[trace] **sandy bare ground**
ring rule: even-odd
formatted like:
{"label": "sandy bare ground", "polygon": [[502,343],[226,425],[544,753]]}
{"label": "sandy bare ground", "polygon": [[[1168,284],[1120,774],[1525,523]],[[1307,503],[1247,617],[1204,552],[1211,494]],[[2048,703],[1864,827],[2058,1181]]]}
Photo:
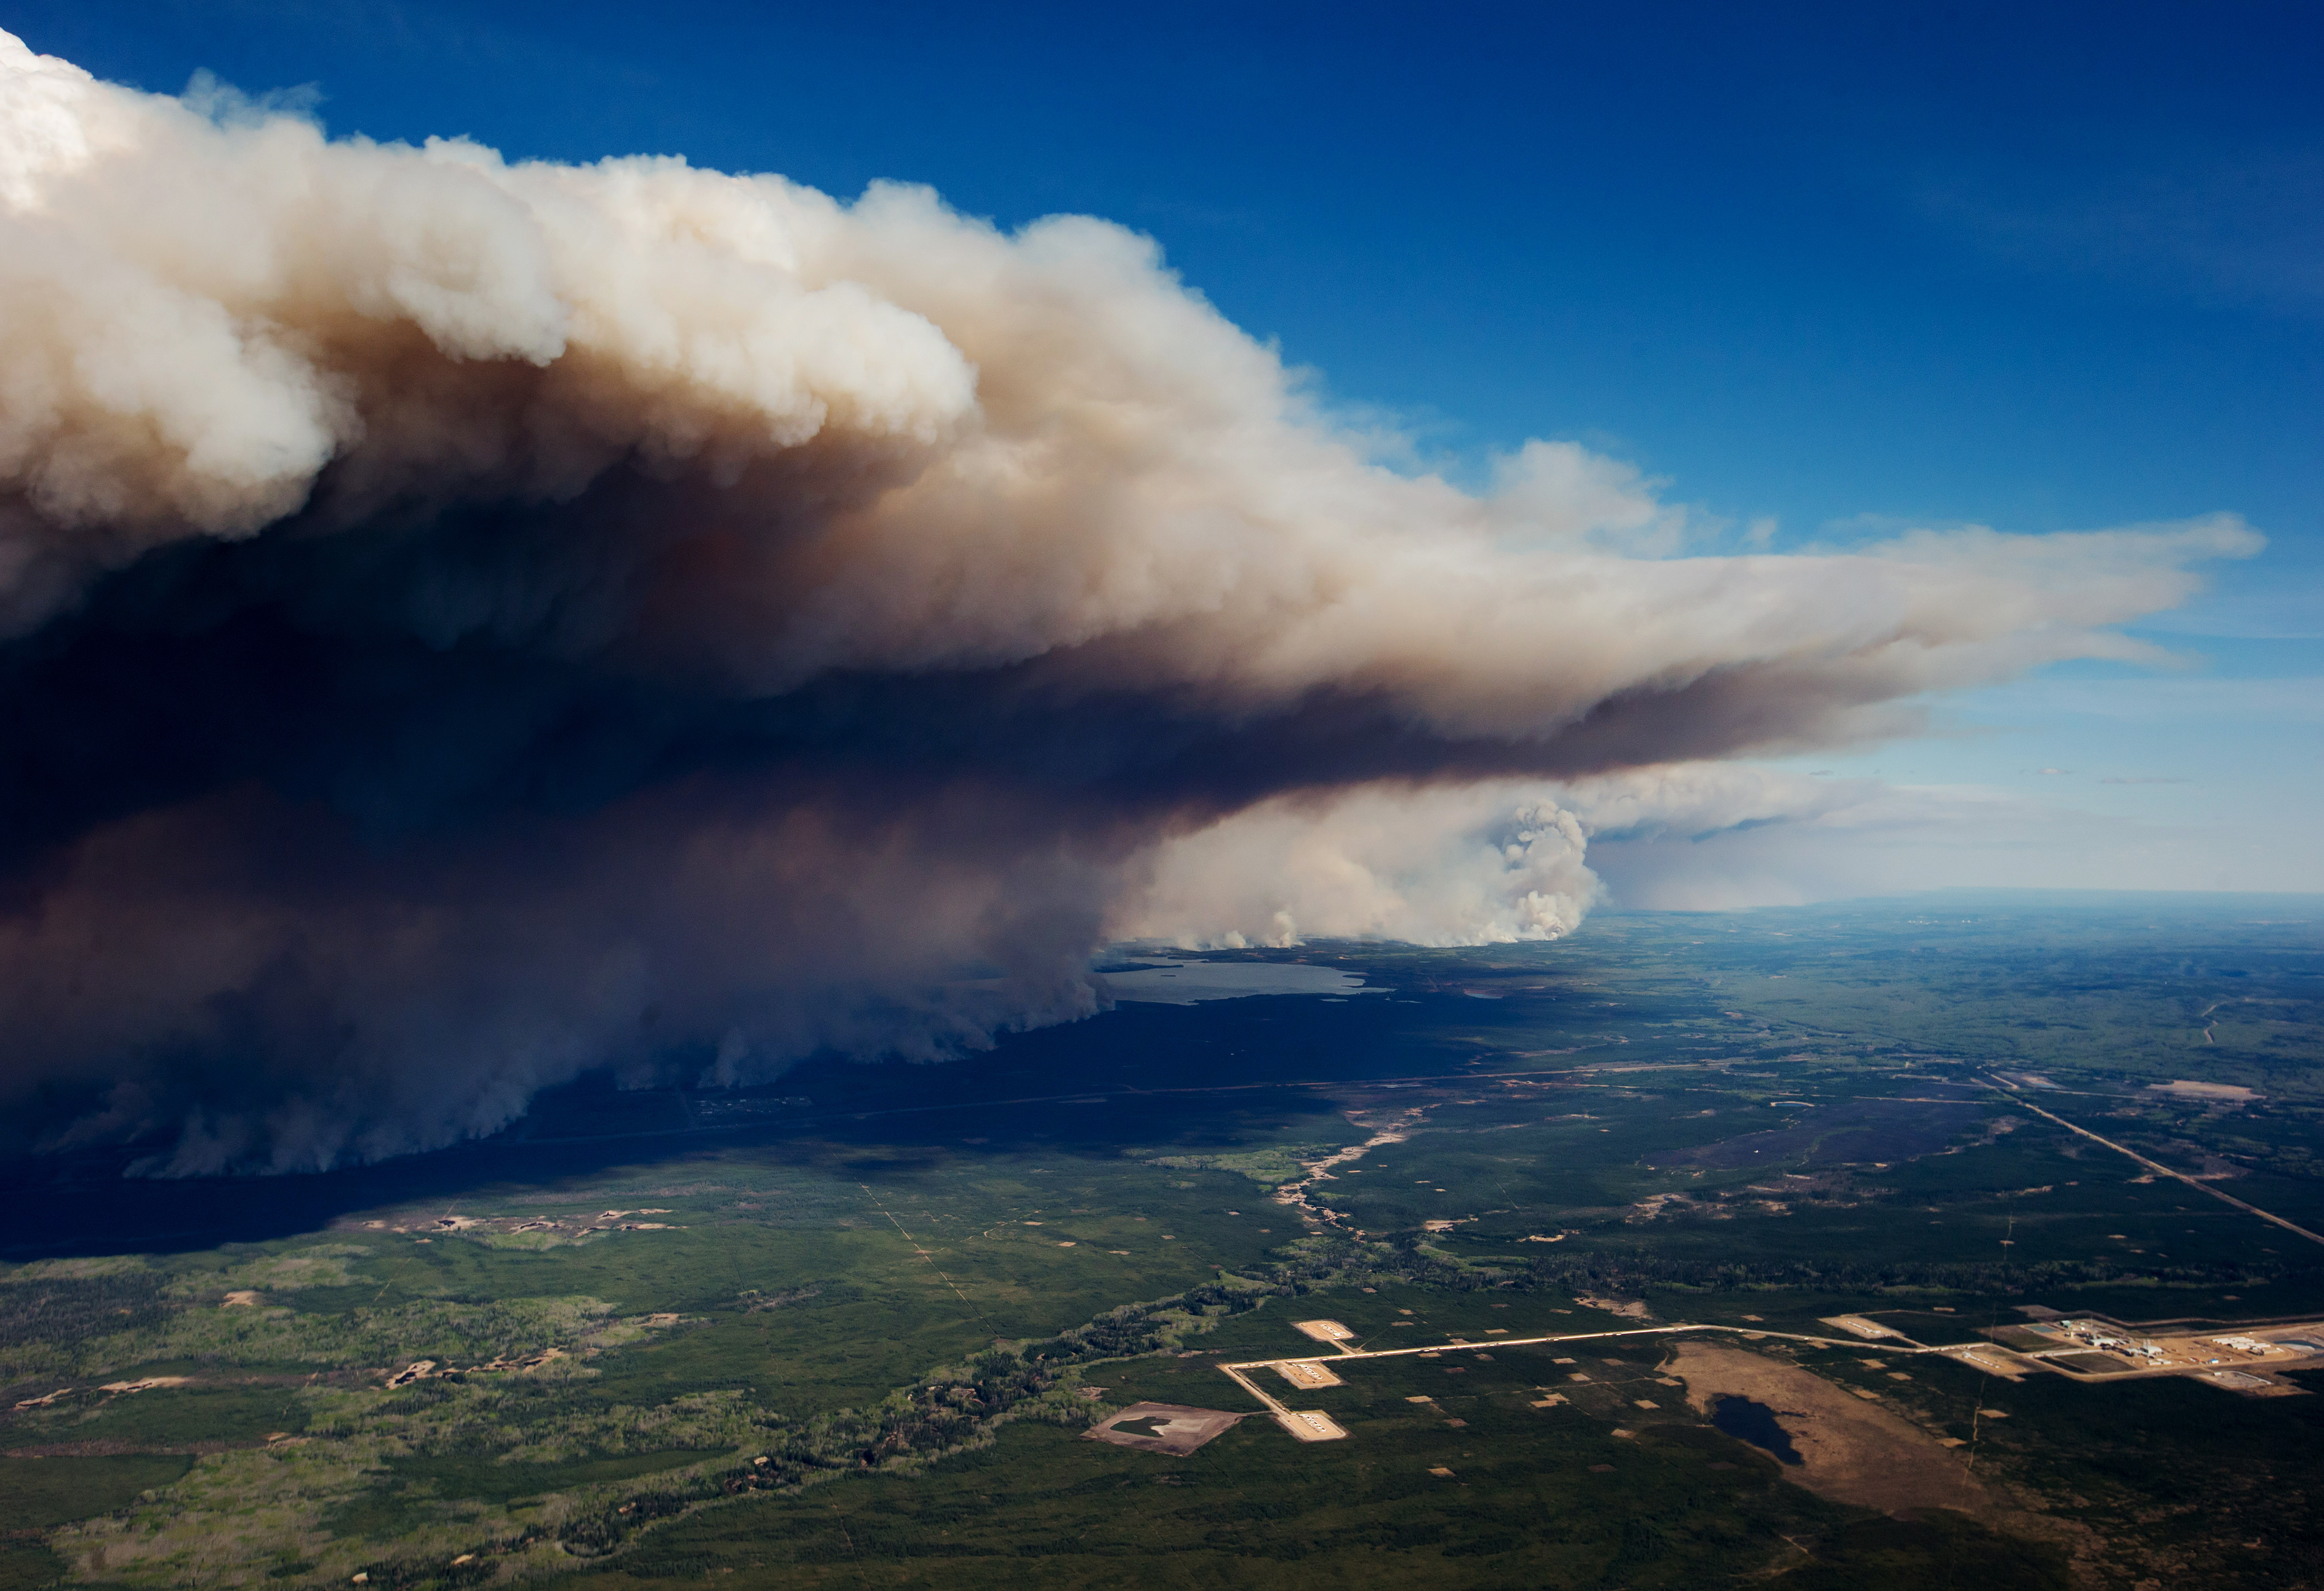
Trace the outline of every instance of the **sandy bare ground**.
{"label": "sandy bare ground", "polygon": [[1834,1501],[1897,1513],[1925,1506],[1953,1510],[1993,1524],[2024,1526],[2024,1520],[2008,1498],[1972,1475],[1963,1457],[1900,1416],[1791,1364],[1750,1351],[1688,1341],[1677,1346],[1671,1372],[1686,1382],[1689,1402],[1707,1414],[1719,1395],[1743,1396],[1772,1408],[1803,1462],[1783,1467],[1785,1477]]}
{"label": "sandy bare ground", "polygon": [[1177,1457],[1189,1455],[1248,1416],[1241,1413],[1141,1401],[1083,1432],[1083,1438]]}
{"label": "sandy bare ground", "polygon": [[1624,1318],[1644,1321],[1652,1318],[1651,1311],[1643,1300],[1628,1300],[1576,1294],[1576,1302],[1585,1307],[1602,1310]]}

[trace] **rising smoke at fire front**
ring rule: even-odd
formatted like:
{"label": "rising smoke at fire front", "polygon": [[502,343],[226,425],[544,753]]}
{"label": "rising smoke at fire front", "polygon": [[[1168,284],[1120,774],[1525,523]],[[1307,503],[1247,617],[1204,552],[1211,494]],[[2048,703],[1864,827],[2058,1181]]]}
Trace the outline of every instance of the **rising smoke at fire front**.
{"label": "rising smoke at fire front", "polygon": [[2257,545],[2233,519],[2050,539],[1929,533],[1843,555],[1678,558],[1684,522],[1628,468],[1568,444],[1530,443],[1482,495],[1388,467],[1127,231],[1072,217],[1004,235],[917,189],[877,186],[851,206],[788,182],[650,160],[513,165],[469,143],[380,146],[215,96],[200,106],[106,85],[0,35],[0,705],[12,729],[0,791],[0,974],[12,1037],[0,1094],[42,1143],[153,1142],[152,1170],[300,1170],[424,1148],[504,1125],[539,1088],[593,1067],[733,1081],[765,1077],[814,1049],[932,1057],[1099,1006],[1087,957],[1107,937],[1363,932],[1443,940],[1561,933],[1591,899],[1580,832],[1543,782],[1869,737],[1910,726],[1913,698],[2072,657],[2136,655],[2106,626],[2188,596],[2190,563]]}

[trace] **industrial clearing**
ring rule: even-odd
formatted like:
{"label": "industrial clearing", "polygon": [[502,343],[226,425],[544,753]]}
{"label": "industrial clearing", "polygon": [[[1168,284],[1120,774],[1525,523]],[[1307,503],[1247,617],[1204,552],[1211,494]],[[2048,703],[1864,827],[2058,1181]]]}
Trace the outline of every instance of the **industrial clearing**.
{"label": "industrial clearing", "polygon": [[[2304,1390],[2276,1373],[2324,1362],[2324,1323],[2306,1322],[2148,1337],[2130,1325],[2098,1316],[2070,1319],[2037,1307],[2035,1325],[1983,1328],[1980,1341],[1929,1345],[1863,1315],[1831,1317],[1831,1337],[1709,1323],[1665,1324],[1615,1330],[1520,1337],[1493,1335],[1486,1342],[1456,1336],[1440,1343],[1374,1350],[1353,1347],[1354,1332],[1334,1319],[1293,1321],[1299,1333],[1334,1350],[1328,1361],[1310,1355],[1220,1364],[1219,1370],[1262,1404],[1282,1428],[1302,1443],[1342,1439],[1351,1433],[1320,1411],[1294,1410],[1254,1378],[1263,1371],[1300,1390],[1345,1384],[1341,1372],[1357,1362],[1439,1355],[1447,1352],[1541,1346],[1639,1337],[1727,1336],[1744,1342],[1771,1340],[1880,1354],[1874,1366],[1913,1355],[1946,1357],[2013,1382],[2034,1372],[2050,1372],[2085,1383],[2178,1374],[2249,1396],[2300,1395]],[[1699,1340],[1678,1345],[1676,1365],[1697,1404],[1720,1392],[1757,1398],[1746,1385],[1706,1391],[1713,1382],[1782,1378],[1789,1402],[1812,1401],[1825,1411],[1825,1429],[1853,1431],[1877,1412],[1849,1406],[1847,1392],[1812,1374],[1742,1350],[1712,1346]],[[1817,1473],[1875,1475],[1879,1466],[1860,1462],[1855,1448],[1882,1433],[1860,1431],[1845,1438],[1820,1434],[1807,1438]],[[1926,1436],[1893,1416],[1882,1416],[1915,1441],[1926,1444]],[[1991,1513],[1965,1493],[1954,1504],[1967,1512]],[[1917,1484],[1907,1488],[1925,1502],[1932,1488]],[[1565,1401],[1554,1393],[1535,1405],[1545,1409]],[[1828,1419],[1832,1409],[1845,1412],[1845,1421]],[[1950,1480],[1939,1491],[1960,1490]]]}
{"label": "industrial clearing", "polygon": [[1088,1429],[1084,1436],[1090,1439],[1178,1457],[1189,1455],[1245,1418],[1244,1414],[1141,1401]]}

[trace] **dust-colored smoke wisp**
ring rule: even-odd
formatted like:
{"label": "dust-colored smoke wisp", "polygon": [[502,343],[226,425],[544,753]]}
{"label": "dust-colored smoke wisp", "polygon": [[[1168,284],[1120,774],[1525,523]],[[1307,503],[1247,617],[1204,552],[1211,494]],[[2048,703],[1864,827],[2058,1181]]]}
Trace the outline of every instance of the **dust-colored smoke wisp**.
{"label": "dust-colored smoke wisp", "polygon": [[[813,1050],[931,1056],[1097,1007],[1088,955],[1111,934],[1520,936],[1570,927],[1590,895],[1575,829],[1537,795],[1486,814],[1473,788],[1858,738],[1899,726],[1914,695],[2129,646],[2103,626],[2185,596],[2188,562],[2251,544],[2233,522],[2045,541],[1926,536],[1844,557],[1659,557],[1678,521],[1625,468],[1567,445],[1531,444],[1485,495],[1390,468],[1314,410],[1276,358],[1173,279],[1147,242],[1098,220],[1059,218],[1007,236],[904,187],[843,204],[776,178],[721,176],[669,160],[511,165],[473,143],[377,146],[220,96],[183,102],[113,88],[6,38],[0,49],[0,985],[8,1036],[0,1114],[44,1143],[150,1142],[155,1171],[306,1169],[430,1146],[505,1124],[540,1087],[594,1066],[729,1080],[767,1076]],[[1397,803],[1437,802],[1468,839],[1397,838]],[[1339,835],[1380,853],[1363,878],[1299,835]]]}

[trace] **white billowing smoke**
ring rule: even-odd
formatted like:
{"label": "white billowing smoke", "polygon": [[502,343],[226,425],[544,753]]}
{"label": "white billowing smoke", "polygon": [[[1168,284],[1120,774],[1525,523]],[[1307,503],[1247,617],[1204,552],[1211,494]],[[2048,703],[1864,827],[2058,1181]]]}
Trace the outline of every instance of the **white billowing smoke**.
{"label": "white billowing smoke", "polygon": [[2073,657],[2144,655],[2107,625],[2185,599],[2194,563],[2257,547],[2232,517],[2072,537],[1932,532],[1818,556],[1683,557],[1686,521],[1627,468],[1566,443],[1528,443],[1481,496],[1395,469],[1315,410],[1277,359],[1164,270],[1150,242],[1095,219],[1058,217],[1008,236],[899,186],[845,204],[774,177],[729,177],[665,159],[514,165],[467,142],[380,146],[247,106],[221,116],[109,85],[0,34],[0,703],[18,729],[0,787],[0,983],[13,1036],[0,1100],[60,1100],[61,1134],[160,1142],[165,1170],[296,1169],[419,1148],[503,1125],[538,1088],[592,1066],[763,1078],[811,1049],[935,1054],[1094,1007],[1086,957],[1109,930],[1209,943],[1350,932],[1467,943],[1566,930],[1591,898],[1578,830],[1534,784],[1880,735],[1914,722],[1913,698]]}
{"label": "white billowing smoke", "polygon": [[1598,882],[1583,861],[1586,839],[1580,825],[1546,793],[1497,781],[1476,786],[1414,790],[1366,786],[1323,801],[1278,798],[1158,847],[1147,889],[1125,893],[1111,927],[1119,938],[1163,939],[1185,948],[1294,946],[1310,938],[1376,938],[1442,947],[1554,939],[1576,928],[1599,893]]}
{"label": "white billowing smoke", "polygon": [[[2145,825],[1978,786],[1915,786],[1738,763],[1690,763],[1639,768],[1553,783],[1526,780],[1418,789],[1371,785],[1323,798],[1271,800],[1157,847],[1146,888],[1123,890],[1109,923],[1118,936],[1193,949],[1295,945],[1310,939],[1367,938],[1429,945],[1478,945],[1561,938],[1597,904],[1659,911],[1722,911],[1941,888],[1971,878],[2002,877],[2032,888],[2075,883],[2093,846],[2121,854],[2125,880],[2152,883],[2175,837]],[[2200,887],[2209,880],[2191,873],[2169,887]]]}

